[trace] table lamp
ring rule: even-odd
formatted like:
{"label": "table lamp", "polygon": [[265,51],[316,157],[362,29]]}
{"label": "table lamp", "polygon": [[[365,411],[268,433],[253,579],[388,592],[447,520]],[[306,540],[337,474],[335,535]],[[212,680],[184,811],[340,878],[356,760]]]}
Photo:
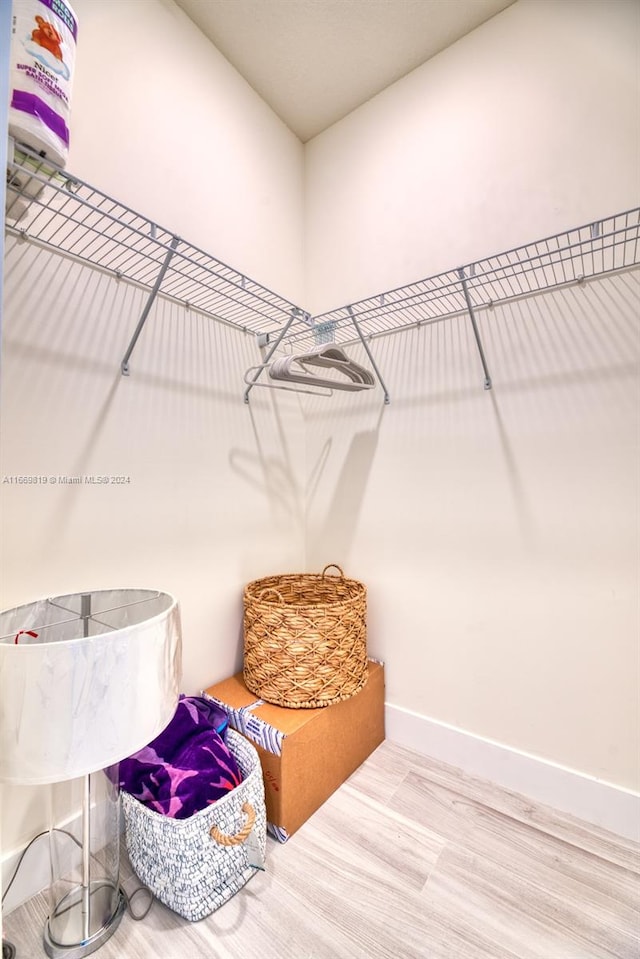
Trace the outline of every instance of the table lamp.
{"label": "table lamp", "polygon": [[[37,785],[82,778],[82,806],[81,879],[68,881],[63,897],[57,897],[54,880],[50,888],[50,912],[43,935],[44,950],[53,959],[79,959],[98,949],[115,931],[124,911],[126,899],[119,886],[119,797],[116,786],[107,780],[111,808],[102,825],[105,855],[101,858],[91,850],[92,773],[108,767],[148,744],[167,726],[177,707],[181,674],[181,633],[178,601],[170,594],[154,590],[126,588],[54,596],[0,612],[0,783]],[[3,943],[3,955],[13,949],[9,943]]]}

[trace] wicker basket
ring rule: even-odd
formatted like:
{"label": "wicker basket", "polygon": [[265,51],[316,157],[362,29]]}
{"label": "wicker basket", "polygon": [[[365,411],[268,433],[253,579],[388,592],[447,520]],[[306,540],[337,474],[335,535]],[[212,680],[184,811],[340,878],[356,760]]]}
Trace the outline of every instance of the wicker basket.
{"label": "wicker basket", "polygon": [[266,813],[262,770],[257,750],[241,735],[229,727],[225,739],[237,762],[243,777],[240,785],[206,808],[183,820],[174,819],[155,812],[126,792],[121,793],[125,824],[127,850],[133,869],[141,880],[161,902],[189,921],[197,921],[212,913],[235,894],[255,873],[255,868],[249,862],[245,843],[252,831],[260,851],[264,857],[266,841]]}
{"label": "wicker basket", "polygon": [[[319,574],[289,574],[272,576],[247,583],[244,592],[244,680],[248,689],[265,701],[292,708],[321,707],[349,698],[365,685],[367,674],[366,622],[366,588],[362,583],[345,577],[340,567],[330,564]],[[339,576],[326,574],[330,568],[338,570]]]}

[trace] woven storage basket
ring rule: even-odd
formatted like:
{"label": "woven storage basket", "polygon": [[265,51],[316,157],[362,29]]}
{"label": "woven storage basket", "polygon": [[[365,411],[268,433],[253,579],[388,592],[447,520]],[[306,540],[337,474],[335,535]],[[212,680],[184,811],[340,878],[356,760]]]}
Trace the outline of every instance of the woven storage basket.
{"label": "woven storage basket", "polygon": [[266,813],[262,770],[256,749],[242,736],[229,727],[226,741],[237,762],[243,777],[241,784],[214,803],[186,819],[176,820],[153,811],[126,792],[121,793],[125,822],[127,852],[134,870],[140,879],[160,901],[188,920],[197,921],[212,913],[235,894],[254,874],[256,869],[250,865],[244,843],[252,828],[263,856],[266,843]]}
{"label": "woven storage basket", "polygon": [[[349,698],[365,685],[367,674],[366,624],[366,588],[360,581],[346,578],[340,568],[331,564],[320,574],[288,574],[271,576],[248,583],[244,590],[244,680],[248,689],[266,701],[291,708],[322,707]],[[338,570],[339,576],[326,574],[330,568]]]}

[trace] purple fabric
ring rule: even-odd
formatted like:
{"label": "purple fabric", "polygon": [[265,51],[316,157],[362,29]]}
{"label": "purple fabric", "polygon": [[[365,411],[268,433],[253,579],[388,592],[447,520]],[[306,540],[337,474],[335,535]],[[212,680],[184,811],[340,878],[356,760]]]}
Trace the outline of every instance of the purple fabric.
{"label": "purple fabric", "polygon": [[185,819],[214,802],[241,783],[242,777],[235,759],[217,729],[222,729],[222,735],[226,733],[227,718],[224,710],[204,698],[181,696],[174,717],[162,733],[147,746],[105,771],[111,780],[119,783],[121,788],[155,811],[176,819]]}

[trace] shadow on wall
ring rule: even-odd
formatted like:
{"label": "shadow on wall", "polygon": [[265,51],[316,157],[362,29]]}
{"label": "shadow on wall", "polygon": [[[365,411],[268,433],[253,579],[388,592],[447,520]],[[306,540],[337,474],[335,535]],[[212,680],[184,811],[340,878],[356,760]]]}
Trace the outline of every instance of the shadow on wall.
{"label": "shadow on wall", "polygon": [[[323,521],[319,523],[314,534],[309,536],[307,561],[308,569],[322,568],[329,561],[345,563],[350,554],[358,526],[367,486],[378,446],[380,427],[386,407],[381,405],[374,429],[357,431],[351,438]],[[311,477],[309,505],[313,499],[323,471],[328,462],[332,444],[330,437],[324,444]]]}
{"label": "shadow on wall", "polygon": [[[74,477],[83,476],[90,472],[90,465],[95,451],[102,440],[105,429],[110,416],[121,378],[120,371],[114,377],[110,387],[91,421],[91,425],[84,438],[77,436],[80,444],[77,451],[75,461],[71,464],[69,475]],[[65,527],[69,524],[74,508],[78,502],[77,487],[73,485],[63,485],[58,508],[52,517],[51,526],[47,535],[47,542],[57,542],[61,540]]]}
{"label": "shadow on wall", "polygon": [[[531,497],[536,475],[546,470],[545,457],[555,441],[566,453],[566,463],[579,462],[590,447],[592,431],[617,429],[636,413],[629,404],[637,404],[637,312],[640,272],[635,271],[491,308],[476,309],[494,387],[489,391],[483,390],[478,352],[467,317],[459,317],[376,340],[376,353],[392,396],[385,435],[380,484],[392,483],[392,473],[406,468],[423,469],[425,491],[448,470],[456,483],[469,480],[492,495],[500,491],[505,524],[517,527],[520,542],[530,548],[536,544],[542,518]],[[317,461],[311,470],[307,497],[308,519],[308,568],[321,568],[328,560],[343,561],[352,546],[379,438],[377,428],[363,431],[363,409],[345,401],[330,408],[317,400],[306,417],[319,439]]]}
{"label": "shadow on wall", "polygon": [[289,523],[292,519],[298,529],[302,529],[304,514],[300,487],[297,481],[293,458],[280,412],[275,398],[271,397],[268,414],[269,423],[275,425],[275,439],[272,428],[261,430],[256,419],[256,414],[250,402],[247,406],[255,443],[255,452],[232,447],[229,453],[229,464],[232,470],[249,486],[267,498],[274,521]]}
{"label": "shadow on wall", "polygon": [[509,433],[500,411],[500,405],[494,390],[491,390],[489,394],[493,410],[494,419],[501,452],[504,471],[508,481],[507,486],[510,491],[522,538],[527,542],[531,542],[533,534],[533,524],[525,487],[510,438]]}

